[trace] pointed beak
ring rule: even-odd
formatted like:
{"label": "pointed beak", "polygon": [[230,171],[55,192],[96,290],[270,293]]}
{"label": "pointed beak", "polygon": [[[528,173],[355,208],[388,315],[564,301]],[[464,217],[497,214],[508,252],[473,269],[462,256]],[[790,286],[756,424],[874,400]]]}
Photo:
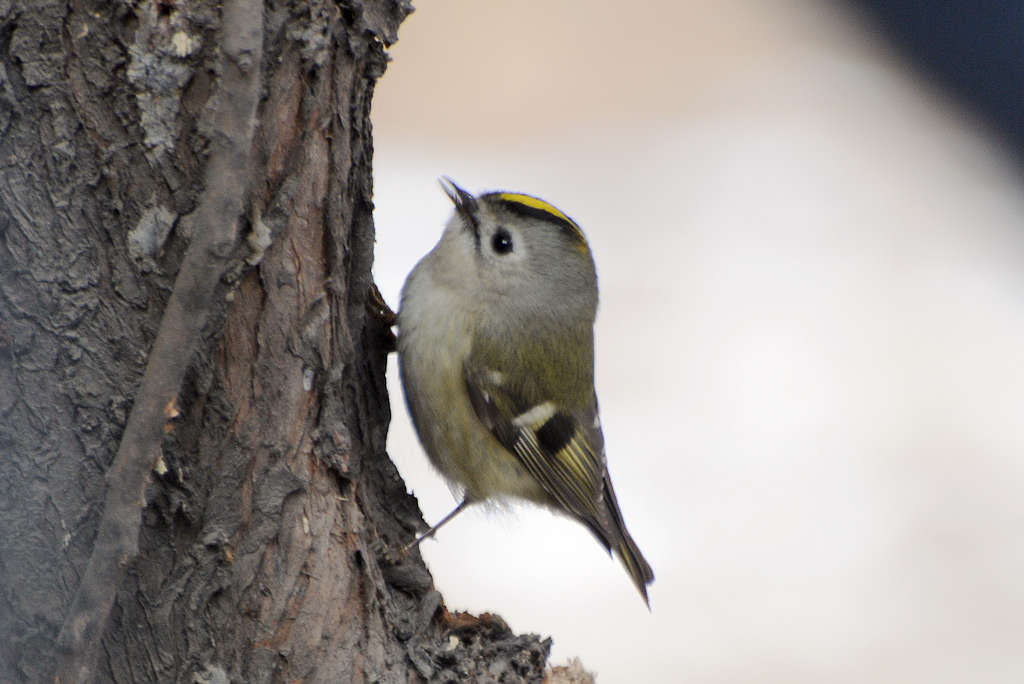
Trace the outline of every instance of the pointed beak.
{"label": "pointed beak", "polygon": [[453,203],[457,211],[464,219],[469,227],[473,230],[474,234],[478,239],[479,233],[478,229],[479,225],[477,217],[478,205],[475,197],[460,187],[447,177],[442,177],[438,180],[442,188]]}
{"label": "pointed beak", "polygon": [[464,209],[475,212],[476,208],[476,199],[469,193],[460,187],[448,177],[440,177],[439,182],[447,195],[460,212]]}

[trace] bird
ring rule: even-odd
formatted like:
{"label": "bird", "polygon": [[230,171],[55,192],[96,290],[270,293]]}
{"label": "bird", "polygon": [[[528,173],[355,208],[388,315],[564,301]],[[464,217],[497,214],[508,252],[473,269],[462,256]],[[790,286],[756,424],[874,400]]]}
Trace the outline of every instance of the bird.
{"label": "bird", "polygon": [[554,205],[526,193],[497,191],[474,196],[445,177],[440,182],[455,209],[437,245],[414,266],[403,287],[397,321],[397,348],[401,381],[414,428],[430,461],[462,498],[458,506],[410,547],[433,534],[471,504],[523,500],[544,506],[585,526],[602,545],[619,559],[649,609],[648,587],[655,575],[626,527],[608,471],[594,378],[594,325],[598,301],[596,269],[590,247],[579,225]]}

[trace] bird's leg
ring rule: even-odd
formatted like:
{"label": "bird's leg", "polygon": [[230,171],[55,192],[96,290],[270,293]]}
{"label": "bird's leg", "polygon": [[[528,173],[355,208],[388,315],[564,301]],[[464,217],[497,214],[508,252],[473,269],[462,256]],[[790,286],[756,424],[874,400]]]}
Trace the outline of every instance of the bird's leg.
{"label": "bird's leg", "polygon": [[451,520],[472,502],[466,497],[458,506],[443,518],[429,530],[401,549],[403,554],[407,553],[418,546],[422,541],[428,538],[433,537],[440,528]]}

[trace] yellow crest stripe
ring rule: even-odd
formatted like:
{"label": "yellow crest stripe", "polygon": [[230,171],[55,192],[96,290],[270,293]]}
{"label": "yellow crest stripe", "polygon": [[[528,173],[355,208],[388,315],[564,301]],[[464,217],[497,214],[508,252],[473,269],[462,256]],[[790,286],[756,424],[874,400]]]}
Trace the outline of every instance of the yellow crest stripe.
{"label": "yellow crest stripe", "polygon": [[499,200],[523,206],[536,212],[545,213],[572,229],[578,239],[586,245],[586,240],[578,224],[555,206],[543,200],[533,196],[520,193],[508,192],[501,192],[496,195]]}

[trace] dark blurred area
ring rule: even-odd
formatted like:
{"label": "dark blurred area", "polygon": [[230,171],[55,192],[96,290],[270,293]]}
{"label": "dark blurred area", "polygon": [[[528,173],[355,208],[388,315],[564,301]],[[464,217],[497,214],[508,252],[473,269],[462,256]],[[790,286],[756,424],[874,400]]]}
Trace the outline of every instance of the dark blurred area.
{"label": "dark blurred area", "polygon": [[1021,166],[1024,166],[1024,2],[1016,0],[851,0],[853,5],[866,9],[870,17],[875,20],[886,36],[925,76],[943,86],[991,128]]}

